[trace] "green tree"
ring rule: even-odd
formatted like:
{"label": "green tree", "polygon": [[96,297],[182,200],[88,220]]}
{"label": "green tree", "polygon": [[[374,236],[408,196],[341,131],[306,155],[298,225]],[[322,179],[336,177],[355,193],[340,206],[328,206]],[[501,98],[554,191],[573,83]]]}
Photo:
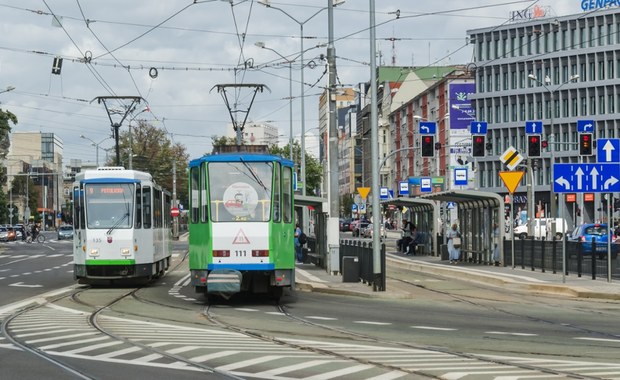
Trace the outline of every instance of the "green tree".
{"label": "green tree", "polygon": [[[18,121],[16,116],[9,111],[5,111],[0,108],[0,159],[4,160],[8,152],[10,145],[10,140],[9,136],[11,131],[11,123],[15,125]],[[0,172],[0,219],[3,223],[7,223],[8,219],[8,204],[6,195],[2,189],[7,180],[5,164]]]}
{"label": "green tree", "polygon": [[[323,174],[323,170],[317,158],[306,152],[305,160],[306,168],[306,181],[307,183],[306,194],[310,196],[314,196],[317,194],[321,184]],[[271,154],[279,155],[288,159],[290,155],[290,143],[283,147],[279,147],[275,143],[268,148]],[[301,147],[298,142],[294,142],[293,147],[293,161],[295,162],[298,174],[301,173],[299,166],[301,163]]]}
{"label": "green tree", "polygon": [[[177,198],[181,204],[188,205],[187,170],[189,156],[184,145],[172,142],[168,137],[168,133],[144,121],[139,121],[137,126],[132,128],[132,151],[133,155],[132,168],[150,173],[155,181],[169,191],[173,191],[173,162],[176,162],[176,184]],[[119,141],[120,160],[127,169],[129,161],[129,131],[120,133]]]}

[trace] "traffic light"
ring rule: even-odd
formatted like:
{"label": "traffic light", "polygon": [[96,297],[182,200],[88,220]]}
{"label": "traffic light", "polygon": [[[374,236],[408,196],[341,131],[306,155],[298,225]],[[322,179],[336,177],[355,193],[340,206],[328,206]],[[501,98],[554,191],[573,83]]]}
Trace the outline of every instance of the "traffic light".
{"label": "traffic light", "polygon": [[590,133],[583,133],[579,134],[579,155],[582,156],[591,156],[593,153],[593,142],[592,137],[594,136]]}
{"label": "traffic light", "polygon": [[484,157],[485,155],[486,144],[485,142],[486,136],[480,135],[476,135],[472,136],[472,156],[475,157]]}
{"label": "traffic light", "polygon": [[539,135],[528,135],[527,138],[528,143],[527,147],[528,157],[530,158],[537,157],[541,157],[541,136]]}
{"label": "traffic light", "polygon": [[421,138],[421,156],[424,157],[434,157],[435,151],[435,136],[431,135],[423,135]]}

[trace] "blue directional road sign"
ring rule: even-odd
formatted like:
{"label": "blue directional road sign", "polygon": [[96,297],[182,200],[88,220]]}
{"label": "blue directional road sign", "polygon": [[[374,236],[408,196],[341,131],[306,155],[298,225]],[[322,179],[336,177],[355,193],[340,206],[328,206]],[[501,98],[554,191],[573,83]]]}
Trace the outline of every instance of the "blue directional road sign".
{"label": "blue directional road sign", "polygon": [[487,133],[487,122],[481,121],[472,121],[470,124],[470,133],[473,135],[486,135]]}
{"label": "blue directional road sign", "polygon": [[420,122],[419,125],[419,130],[420,134],[430,134],[434,135],[436,132],[436,122]]}
{"label": "blue directional road sign", "polygon": [[620,192],[620,165],[613,163],[589,163],[585,164],[569,163],[563,163],[559,164],[554,164],[553,168],[554,172],[554,192],[558,193],[577,192],[575,193],[592,192],[604,192],[608,193],[615,192]]}
{"label": "blue directional road sign", "polygon": [[452,209],[456,208],[456,206],[455,202],[450,201],[446,203],[446,208],[448,209]]}
{"label": "blue directional road sign", "polygon": [[468,173],[467,168],[455,168],[454,171],[454,184],[457,186],[466,186],[468,183]]}
{"label": "blue directional road sign", "polygon": [[432,178],[430,177],[421,177],[420,180],[420,191],[423,192],[432,192]]}
{"label": "blue directional road sign", "polygon": [[525,133],[528,134],[535,134],[539,135],[542,134],[543,130],[543,125],[542,121],[526,121],[525,128]]}
{"label": "blue directional road sign", "polygon": [[357,204],[353,203],[351,207],[352,208],[352,212],[355,212],[353,213],[357,212],[358,208]]}
{"label": "blue directional road sign", "polygon": [[597,162],[601,163],[612,162],[616,163],[620,162],[620,139],[597,139]]}
{"label": "blue directional road sign", "polygon": [[399,194],[402,195],[409,195],[409,185],[408,181],[402,181],[400,182],[399,183]]}
{"label": "blue directional road sign", "polygon": [[594,131],[594,121],[592,120],[577,120],[577,132],[582,133],[593,133]]}

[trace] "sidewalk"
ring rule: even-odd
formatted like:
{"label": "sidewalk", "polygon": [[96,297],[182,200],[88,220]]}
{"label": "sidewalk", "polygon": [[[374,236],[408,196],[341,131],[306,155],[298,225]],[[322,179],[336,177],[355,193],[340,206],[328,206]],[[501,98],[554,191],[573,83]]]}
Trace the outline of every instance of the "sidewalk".
{"label": "sidewalk", "polygon": [[579,278],[577,274],[571,273],[563,280],[561,270],[554,274],[549,271],[543,273],[539,270],[492,266],[468,263],[451,264],[447,261],[441,261],[439,257],[429,256],[407,256],[394,252],[387,252],[388,277],[385,292],[375,292],[371,285],[360,283],[343,283],[341,275],[330,275],[323,269],[312,264],[297,264],[296,275],[297,289],[305,291],[350,295],[375,298],[395,298],[404,299],[412,297],[400,288],[395,281],[390,281],[389,276],[390,266],[397,265],[402,269],[410,269],[413,277],[416,272],[428,273],[454,279],[457,275],[460,280],[478,282],[490,286],[509,288],[534,293],[552,294],[572,297],[611,300],[620,300],[620,279],[610,282],[604,277],[593,280],[588,276]]}

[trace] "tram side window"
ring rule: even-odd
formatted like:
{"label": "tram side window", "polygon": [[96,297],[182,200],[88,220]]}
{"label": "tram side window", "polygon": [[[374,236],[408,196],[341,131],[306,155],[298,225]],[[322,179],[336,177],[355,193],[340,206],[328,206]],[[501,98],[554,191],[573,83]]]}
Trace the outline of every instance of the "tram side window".
{"label": "tram side window", "polygon": [[152,217],[151,187],[145,186],[142,191],[142,198],[143,220],[143,228],[151,228],[152,222]]}
{"label": "tram side window", "polygon": [[141,187],[138,183],[136,186],[136,209],[135,216],[136,214],[135,223],[135,228],[138,229],[142,227],[142,198]]}
{"label": "tram side window", "polygon": [[164,227],[169,228],[171,225],[171,217],[170,213],[171,207],[171,198],[170,194],[166,193],[164,193],[164,208],[163,212],[164,220]]}
{"label": "tram side window", "polygon": [[282,167],[278,163],[274,168],[273,201],[273,222],[281,222],[281,176],[280,172]]}
{"label": "tram side window", "polygon": [[201,208],[201,222],[208,222],[208,209],[207,192],[206,185],[207,181],[206,170],[206,163],[202,163],[200,173],[200,184],[201,204],[200,202]]}
{"label": "tram side window", "polygon": [[286,166],[282,173],[282,205],[283,221],[286,223],[292,223],[292,211],[293,207],[292,190],[292,168]]}
{"label": "tram side window", "polygon": [[85,229],[84,201],[83,192],[79,187],[75,186],[73,190],[74,198],[74,229]]}
{"label": "tram side window", "polygon": [[191,194],[191,223],[197,223],[199,219],[199,206],[200,208],[199,199],[199,192],[200,178],[199,167],[192,167],[190,172]]}
{"label": "tram side window", "polygon": [[162,192],[154,188],[153,195],[153,224],[154,228],[159,228],[163,227],[163,212],[162,207],[163,209],[162,198]]}

